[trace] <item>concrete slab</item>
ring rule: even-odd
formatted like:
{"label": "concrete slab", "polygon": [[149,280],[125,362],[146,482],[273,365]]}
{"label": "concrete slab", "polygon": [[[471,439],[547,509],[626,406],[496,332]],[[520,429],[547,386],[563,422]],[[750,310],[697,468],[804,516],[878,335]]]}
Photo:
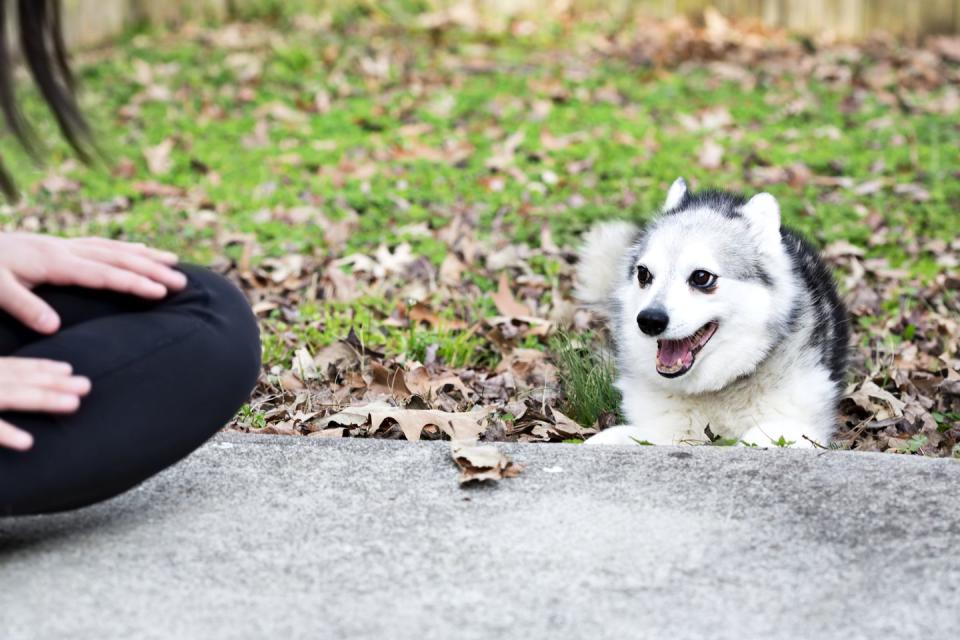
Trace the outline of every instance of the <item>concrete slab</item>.
{"label": "concrete slab", "polygon": [[527,469],[520,477],[491,486],[460,489],[446,444],[223,435],[180,464],[123,497],[77,512],[52,516],[0,520],[0,636],[3,640],[142,638],[672,638],[956,638],[960,624],[960,464],[954,461],[855,453],[686,447],[585,448],[572,445],[512,445],[504,448]]}

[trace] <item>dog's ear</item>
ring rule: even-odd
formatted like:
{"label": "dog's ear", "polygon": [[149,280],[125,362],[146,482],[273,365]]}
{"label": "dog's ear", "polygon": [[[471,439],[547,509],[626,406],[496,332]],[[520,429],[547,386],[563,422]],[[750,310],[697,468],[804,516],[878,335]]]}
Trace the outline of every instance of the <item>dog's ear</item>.
{"label": "dog's ear", "polygon": [[762,246],[771,249],[779,247],[781,240],[780,232],[781,218],[779,204],[773,195],[763,192],[752,197],[742,208],[742,213],[754,231]]}
{"label": "dog's ear", "polygon": [[683,199],[687,192],[687,185],[683,177],[678,177],[672,184],[668,192],[666,200],[663,208],[666,211],[675,208]]}

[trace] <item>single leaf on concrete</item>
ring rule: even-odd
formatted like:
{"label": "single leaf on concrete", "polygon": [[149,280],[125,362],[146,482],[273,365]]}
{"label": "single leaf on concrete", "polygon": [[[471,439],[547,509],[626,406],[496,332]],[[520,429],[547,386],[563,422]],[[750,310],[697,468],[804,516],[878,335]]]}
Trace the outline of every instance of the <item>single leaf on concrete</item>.
{"label": "single leaf on concrete", "polygon": [[517,465],[498,449],[491,445],[477,445],[472,441],[453,441],[451,445],[451,454],[454,461],[460,469],[460,483],[479,482],[517,476],[523,468]]}

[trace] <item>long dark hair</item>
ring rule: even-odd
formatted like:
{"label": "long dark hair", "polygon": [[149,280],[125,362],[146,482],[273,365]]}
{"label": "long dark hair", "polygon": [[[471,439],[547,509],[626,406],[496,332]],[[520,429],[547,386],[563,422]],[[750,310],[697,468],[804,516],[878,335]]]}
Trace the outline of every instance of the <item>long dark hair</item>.
{"label": "long dark hair", "polygon": [[[68,64],[62,33],[61,9],[59,0],[0,0],[0,110],[7,128],[34,158],[38,158],[39,145],[36,136],[17,105],[13,70],[14,52],[8,37],[8,12],[16,5],[16,30],[19,34],[20,51],[28,69],[43,98],[51,110],[64,137],[84,162],[90,162],[93,145],[90,130],[77,105],[74,95],[75,81]],[[12,179],[0,160],[0,189],[8,199],[15,200],[18,194]]]}

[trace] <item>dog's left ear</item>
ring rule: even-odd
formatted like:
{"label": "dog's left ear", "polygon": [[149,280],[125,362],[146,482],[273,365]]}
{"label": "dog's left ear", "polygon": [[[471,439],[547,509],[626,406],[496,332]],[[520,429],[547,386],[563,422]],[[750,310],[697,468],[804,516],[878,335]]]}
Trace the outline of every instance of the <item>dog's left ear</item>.
{"label": "dog's left ear", "polygon": [[754,196],[742,207],[742,212],[763,246],[769,249],[779,247],[781,241],[780,230],[781,222],[780,209],[777,201],[773,195],[765,192]]}
{"label": "dog's left ear", "polygon": [[668,192],[666,200],[663,207],[664,212],[674,208],[680,204],[688,190],[686,182],[683,177],[678,177],[672,184]]}

